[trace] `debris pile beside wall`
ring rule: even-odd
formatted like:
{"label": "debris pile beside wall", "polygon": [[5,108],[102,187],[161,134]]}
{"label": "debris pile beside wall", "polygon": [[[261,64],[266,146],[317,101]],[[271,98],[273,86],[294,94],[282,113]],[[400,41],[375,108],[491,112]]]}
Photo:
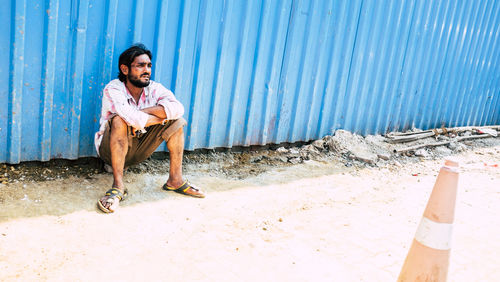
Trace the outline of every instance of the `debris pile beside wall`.
{"label": "debris pile beside wall", "polygon": [[[343,130],[338,130],[332,135],[308,143],[272,145],[265,147],[235,148],[224,150],[205,150],[185,153],[184,164],[184,172],[188,174],[193,171],[229,178],[241,179],[262,173],[274,167],[289,166],[311,161],[315,161],[356,167],[373,166],[383,167],[393,165],[397,166],[426,159],[432,159],[444,157],[479,147],[500,146],[500,138],[498,133],[500,126],[474,127],[448,129],[444,128],[424,131],[418,130],[402,133],[390,133],[385,136],[377,135],[369,135],[365,137]],[[95,158],[88,158],[75,161],[55,160],[48,162],[30,162],[17,165],[0,164],[0,183],[7,183],[27,181],[40,181],[60,179],[72,176],[80,176],[91,180],[95,174],[104,173],[101,162]],[[139,173],[164,174],[169,172],[169,162],[168,153],[162,152],[157,152],[152,157],[140,164],[128,168],[127,173]]]}
{"label": "debris pile beside wall", "polygon": [[334,135],[328,136],[301,147],[288,149],[281,147],[275,150],[281,154],[280,159],[286,156],[287,161],[294,164],[309,160],[323,161],[333,158],[343,160],[347,166],[354,164],[383,165],[388,162],[397,163],[403,160],[416,157],[429,159],[448,156],[476,146],[492,146],[500,144],[499,134],[500,126],[482,127],[443,128],[424,131],[416,129],[406,133],[392,132],[385,136],[377,135],[369,135],[365,137],[343,130],[337,130]]}

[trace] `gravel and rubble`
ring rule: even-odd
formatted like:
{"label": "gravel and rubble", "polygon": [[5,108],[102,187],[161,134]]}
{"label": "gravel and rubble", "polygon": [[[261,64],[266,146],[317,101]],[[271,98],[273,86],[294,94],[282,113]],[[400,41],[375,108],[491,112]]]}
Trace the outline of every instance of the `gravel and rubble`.
{"label": "gravel and rubble", "polygon": [[[242,179],[265,172],[271,167],[284,166],[291,166],[309,161],[330,162],[340,163],[348,167],[370,167],[400,166],[410,163],[414,163],[423,159],[428,160],[445,157],[476,148],[496,146],[500,145],[500,137],[495,135],[499,127],[495,125],[494,129],[477,127],[459,131],[441,131],[441,133],[407,142],[394,143],[387,137],[396,134],[409,135],[429,132],[416,129],[406,133],[390,133],[385,136],[379,135],[371,135],[363,136],[344,130],[338,130],[332,135],[325,136],[321,139],[308,142],[262,146],[240,147],[226,149],[186,151],[184,159],[184,168],[185,172],[195,171],[237,179]],[[27,162],[16,165],[0,164],[0,183],[9,183],[56,180],[75,176],[91,179],[94,175],[104,173],[102,162],[96,158],[82,158],[78,160],[54,160],[47,162]],[[128,173],[166,173],[169,167],[168,153],[162,152],[156,152],[152,157],[140,164],[128,168]],[[485,131],[492,135],[484,138],[458,139],[465,137],[469,138],[478,136]],[[419,148],[400,152],[396,152],[413,147]],[[438,146],[439,142],[447,144]]]}
{"label": "gravel and rubble", "polygon": [[[446,156],[451,156],[460,162],[460,192],[457,196],[453,246],[449,272],[451,281],[496,281],[491,277],[499,277],[498,256],[500,245],[495,239],[500,230],[493,222],[498,218],[499,191],[500,137],[489,136],[473,139],[483,134],[472,130],[459,133],[434,133],[415,130],[405,135],[406,142],[391,142],[390,135],[362,136],[339,129],[332,135],[311,142],[258,147],[206,150],[185,153],[184,176],[204,190],[209,196],[202,200],[166,192],[160,189],[168,177],[168,153],[157,153],[143,163],[129,168],[123,177],[130,194],[117,213],[110,215],[101,213],[95,203],[112,184],[112,176],[103,172],[102,165],[96,158],[86,158],[73,161],[55,160],[44,163],[31,162],[18,165],[0,165],[0,174],[5,184],[0,184],[0,259],[0,281],[90,280],[101,270],[102,276],[125,280],[135,277],[140,281],[168,277],[171,281],[204,280],[265,280],[330,281],[334,279],[345,281],[383,281],[396,280],[439,170]],[[110,274],[114,261],[101,259],[103,253],[112,254],[130,263]],[[433,146],[438,142],[449,142],[439,146]],[[471,139],[456,139],[459,137],[475,137]]]}

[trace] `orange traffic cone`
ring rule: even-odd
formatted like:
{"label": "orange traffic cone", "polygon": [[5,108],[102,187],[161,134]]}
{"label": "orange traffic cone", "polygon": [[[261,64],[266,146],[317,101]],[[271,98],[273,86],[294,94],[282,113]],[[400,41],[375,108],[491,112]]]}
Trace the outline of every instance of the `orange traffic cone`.
{"label": "orange traffic cone", "polygon": [[453,224],[458,180],[458,163],[453,161],[447,160],[442,168],[441,168],[418,229],[399,276],[398,281],[446,281],[448,269],[451,246],[452,222]]}

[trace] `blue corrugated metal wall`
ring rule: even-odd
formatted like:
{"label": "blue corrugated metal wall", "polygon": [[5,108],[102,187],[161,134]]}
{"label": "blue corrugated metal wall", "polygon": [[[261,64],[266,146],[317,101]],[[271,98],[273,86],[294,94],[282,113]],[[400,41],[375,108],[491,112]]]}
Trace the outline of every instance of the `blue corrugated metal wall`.
{"label": "blue corrugated metal wall", "polygon": [[490,125],[500,123],[500,41],[500,4],[496,0],[473,1],[386,1],[368,0],[346,1],[227,1],[97,0],[47,1],[6,0],[0,12],[0,23],[6,32],[0,34],[0,96],[4,102],[0,106],[0,162],[16,163],[23,161],[94,156],[93,137],[98,127],[102,87],[118,73],[117,60],[120,53],[134,42],[144,42],[154,53],[153,79],[172,89],[186,108],[187,129],[186,148],[191,149],[316,140],[340,128],[364,134],[371,134],[416,127],[424,129],[442,126]]}

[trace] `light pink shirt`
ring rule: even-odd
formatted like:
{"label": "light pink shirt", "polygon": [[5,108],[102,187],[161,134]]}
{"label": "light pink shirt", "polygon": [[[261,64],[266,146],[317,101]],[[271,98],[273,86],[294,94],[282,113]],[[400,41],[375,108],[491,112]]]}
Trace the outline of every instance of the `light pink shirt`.
{"label": "light pink shirt", "polygon": [[102,108],[100,122],[100,129],[95,135],[95,146],[98,153],[100,147],[106,124],[112,114],[117,114],[130,126],[137,130],[145,132],[144,128],[147,122],[149,115],[139,110],[146,108],[159,105],[163,106],[166,114],[167,120],[174,120],[180,118],[184,113],[184,107],[175,97],[173,93],[162,85],[153,81],[150,82],[149,86],[145,87],[137,104],[123,82],[118,79],[114,79],[106,85],[103,91],[103,95]]}

